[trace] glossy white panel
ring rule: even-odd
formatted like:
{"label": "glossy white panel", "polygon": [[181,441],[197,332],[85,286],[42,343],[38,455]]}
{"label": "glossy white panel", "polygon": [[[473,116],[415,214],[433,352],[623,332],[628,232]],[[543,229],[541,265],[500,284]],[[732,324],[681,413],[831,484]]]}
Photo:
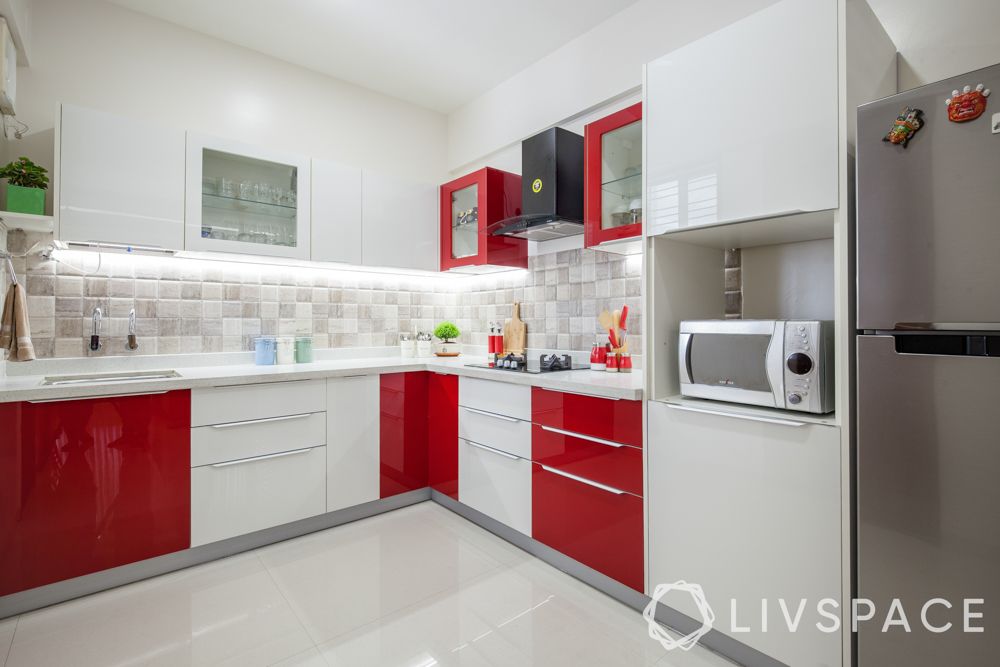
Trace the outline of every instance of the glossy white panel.
{"label": "glossy white panel", "polygon": [[459,377],[459,405],[527,421],[531,421],[531,386],[516,385],[504,382],[465,377]]}
{"label": "glossy white panel", "polygon": [[255,459],[248,459],[193,468],[191,472],[191,545],[197,546],[324,513],[326,506],[326,447],[316,447],[308,450],[294,450]]}
{"label": "glossy white panel", "polygon": [[196,467],[204,465],[253,457],[272,453],[326,445],[327,413],[318,412],[199,427],[191,429],[191,466]]}
{"label": "glossy white panel", "polygon": [[327,511],[332,511],[379,499],[380,382],[378,374],[352,378],[332,378],[327,381]]}
{"label": "glossy white panel", "polygon": [[62,105],[60,115],[58,157],[58,177],[55,184],[59,189],[58,238],[65,241],[91,241],[156,246],[177,250],[184,248],[184,131],[69,105]]}
{"label": "glossy white panel", "polygon": [[438,188],[434,185],[414,182],[366,169],[362,175],[362,258],[365,265],[370,266],[439,271],[439,256]]}
{"label": "glossy white panel", "polygon": [[459,443],[459,501],[527,535],[531,535],[531,459],[510,456],[502,452],[493,451],[461,439]]}
{"label": "glossy white panel", "polygon": [[192,409],[191,421],[193,426],[229,423],[281,416],[320,412],[326,410],[326,380],[318,379],[260,384],[224,386],[193,389],[191,393]]}
{"label": "glossy white panel", "polygon": [[311,259],[315,261],[341,262],[357,265],[362,264],[362,172],[360,168],[325,160],[313,159],[312,167]]}
{"label": "glossy white panel", "polygon": [[526,459],[531,459],[531,423],[505,416],[462,406],[459,409],[459,438],[468,440],[492,447]]}
{"label": "glossy white panel", "polygon": [[649,236],[701,226],[836,208],[838,204],[838,0],[784,0],[647,64],[645,120],[647,185],[646,222]]}
{"label": "glossy white panel", "polygon": [[[671,409],[653,400],[648,405],[650,441],[648,445],[649,570],[650,586],[682,580],[700,583],[716,616],[715,628],[787,664],[814,667],[841,664],[841,634],[817,631],[816,622],[827,622],[815,612],[820,599],[841,599],[841,509],[840,428],[792,421],[787,425]],[[809,600],[799,629],[789,633],[777,602],[783,597],[793,616],[801,599]],[[690,601],[677,596],[668,604],[689,615],[698,614]],[[752,628],[749,632],[732,633],[731,599],[736,599],[738,625]],[[770,601],[768,631],[762,632],[761,599]]]}

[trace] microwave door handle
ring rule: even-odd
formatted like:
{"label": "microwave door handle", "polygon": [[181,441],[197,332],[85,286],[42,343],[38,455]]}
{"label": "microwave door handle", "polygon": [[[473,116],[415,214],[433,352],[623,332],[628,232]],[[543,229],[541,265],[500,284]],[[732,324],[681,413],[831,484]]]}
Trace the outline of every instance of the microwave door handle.
{"label": "microwave door handle", "polygon": [[765,365],[766,373],[773,395],[775,408],[785,408],[784,375],[784,325],[776,321],[766,353]]}
{"label": "microwave door handle", "polygon": [[680,376],[680,384],[692,384],[692,377],[690,359],[690,349],[692,334],[688,333],[682,333],[679,335],[678,356],[678,368]]}

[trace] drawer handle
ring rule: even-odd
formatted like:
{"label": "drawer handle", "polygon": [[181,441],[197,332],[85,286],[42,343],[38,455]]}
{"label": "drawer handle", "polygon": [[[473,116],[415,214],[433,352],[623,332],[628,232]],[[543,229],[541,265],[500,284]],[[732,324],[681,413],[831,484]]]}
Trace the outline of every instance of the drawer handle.
{"label": "drawer handle", "polygon": [[620,448],[624,446],[623,444],[595,437],[568,431],[544,425],[539,425],[543,430],[570,437],[581,439],[616,448]]}
{"label": "drawer handle", "polygon": [[522,458],[497,449],[484,445],[465,439],[463,439],[468,445],[485,450],[512,460],[523,460]]}
{"label": "drawer handle", "polygon": [[264,423],[303,419],[309,417],[315,413],[306,413],[295,415],[274,417],[220,424],[210,426],[214,429],[223,429],[243,426]]}
{"label": "drawer handle", "polygon": [[82,400],[93,400],[113,398],[144,396],[160,395],[168,393],[167,389],[162,391],[142,392],[84,396],[59,398],[30,400],[26,402],[33,404],[48,403],[53,403]]}
{"label": "drawer handle", "polygon": [[686,411],[753,421],[796,427],[806,426],[805,422],[777,418],[773,418],[760,416],[715,410],[672,403],[665,403],[666,407],[676,410]]}
{"label": "drawer handle", "polygon": [[476,414],[490,417],[506,421],[515,423],[521,421],[519,419],[506,416],[463,406],[463,409],[469,412]]}
{"label": "drawer handle", "polygon": [[616,401],[623,400],[621,397],[613,397],[601,396],[579,392],[569,391],[558,389],[552,389],[544,387],[535,387],[538,389],[544,391],[582,396],[592,398],[599,398],[599,399]]}
{"label": "drawer handle", "polygon": [[265,455],[221,463],[211,464],[212,468],[221,468],[264,460],[277,458],[306,453],[311,451],[316,448],[301,449]]}
{"label": "drawer handle", "polygon": [[596,488],[617,495],[623,495],[628,493],[622,490],[602,484],[541,464],[538,464],[546,471]]}

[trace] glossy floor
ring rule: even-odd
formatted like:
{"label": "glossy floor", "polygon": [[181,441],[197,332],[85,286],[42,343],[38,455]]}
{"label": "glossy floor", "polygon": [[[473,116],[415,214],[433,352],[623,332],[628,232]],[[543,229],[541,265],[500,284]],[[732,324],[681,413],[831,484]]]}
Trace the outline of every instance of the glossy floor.
{"label": "glossy floor", "polygon": [[6,655],[6,667],[46,665],[271,665],[409,667],[441,665],[580,666],[733,667],[728,662],[699,647],[689,653],[669,653],[649,638],[642,616],[433,503],[425,503],[84,598],[0,622],[0,659]]}

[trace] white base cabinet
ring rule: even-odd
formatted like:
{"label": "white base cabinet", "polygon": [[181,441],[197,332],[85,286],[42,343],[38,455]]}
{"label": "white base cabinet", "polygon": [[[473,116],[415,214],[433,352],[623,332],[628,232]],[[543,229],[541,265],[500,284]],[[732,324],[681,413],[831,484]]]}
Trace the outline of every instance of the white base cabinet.
{"label": "white base cabinet", "polygon": [[459,501],[524,534],[531,535],[532,498],[531,487],[532,464],[530,460],[503,451],[466,440],[459,439]]}
{"label": "white base cabinet", "polygon": [[[827,667],[841,664],[841,634],[820,632],[816,623],[830,624],[816,610],[822,599],[841,600],[841,477],[840,432],[837,426],[803,423],[797,426],[680,410],[658,401],[648,402],[648,438],[649,588],[682,580],[701,585],[716,618],[714,628],[786,664],[807,667]],[[663,602],[698,620],[699,612],[688,596],[673,595]],[[782,599],[793,621],[802,600],[806,600],[797,632],[788,631],[780,603]],[[762,600],[767,600],[767,629],[763,631]],[[787,421],[796,424],[794,414]]]}
{"label": "white base cabinet", "polygon": [[380,444],[380,383],[378,374],[358,377],[330,378],[327,382],[327,494],[326,511],[333,511],[377,500],[380,494],[379,480]]}

